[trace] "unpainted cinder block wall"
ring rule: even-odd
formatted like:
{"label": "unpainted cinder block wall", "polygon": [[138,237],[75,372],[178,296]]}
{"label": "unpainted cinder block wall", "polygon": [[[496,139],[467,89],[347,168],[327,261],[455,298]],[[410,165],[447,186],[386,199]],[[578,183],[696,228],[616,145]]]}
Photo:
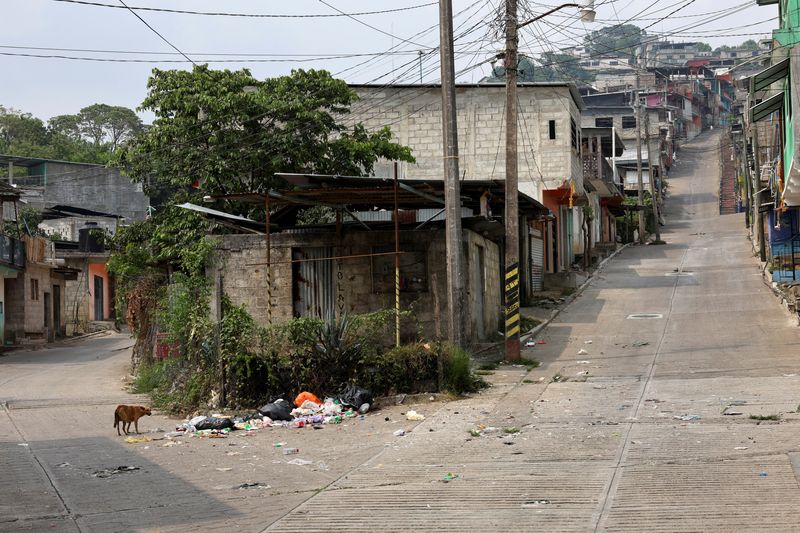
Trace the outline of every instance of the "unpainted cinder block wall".
{"label": "unpainted cinder block wall", "polygon": [[[215,309],[218,296],[215,279],[221,275],[223,291],[235,305],[244,304],[257,323],[266,326],[271,316],[268,302],[272,302],[271,319],[274,325],[294,317],[294,304],[292,251],[299,249],[328,247],[333,257],[357,256],[394,247],[394,233],[384,231],[347,231],[339,239],[334,232],[315,231],[308,233],[280,233],[271,235],[271,285],[267,288],[266,253],[266,238],[262,235],[230,235],[219,237],[216,251],[209,263],[207,271],[213,289],[211,307]],[[439,229],[401,232],[401,251],[415,253],[414,257],[424,257],[426,281],[424,289],[416,292],[401,291],[401,310],[412,310],[422,334],[427,338],[443,338],[447,336],[446,258],[444,230]],[[499,329],[501,305],[500,286],[500,251],[498,245],[469,230],[464,230],[464,246],[466,297],[465,313],[471,340],[478,340],[477,319],[483,322],[483,331],[487,336]],[[333,260],[333,286],[336,316],[365,313],[394,307],[394,288],[376,287],[375,260],[369,256]],[[478,246],[484,249],[483,298],[479,298],[473,285],[478,279]],[[402,332],[406,340],[418,336],[417,328],[407,324]],[[483,301],[480,314],[476,308],[479,301]],[[401,267],[401,276],[409,273]],[[410,255],[400,261],[410,261]]]}

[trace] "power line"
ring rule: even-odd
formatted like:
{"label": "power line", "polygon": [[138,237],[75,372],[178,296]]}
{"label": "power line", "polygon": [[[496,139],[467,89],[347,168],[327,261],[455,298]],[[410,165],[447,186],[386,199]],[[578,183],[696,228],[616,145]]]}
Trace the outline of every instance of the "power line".
{"label": "power line", "polygon": [[[321,14],[265,14],[243,13],[219,12],[209,12],[185,10],[137,6],[131,6],[127,8],[136,11],[145,11],[207,16],[230,17],[253,18],[270,18],[274,19],[289,18],[332,18],[352,16],[361,16],[385,14],[414,10],[439,4],[437,2],[430,2],[401,8],[353,13]],[[77,4],[98,7],[124,9],[123,6],[80,0],[51,0],[57,2]]]}
{"label": "power line", "polygon": [[340,10],[334,6],[324,0],[318,0],[319,2],[342,15],[358,23],[385,35],[395,39],[398,39],[404,42],[418,46],[422,46],[415,42],[400,38],[377,27],[356,18],[354,15],[346,13]]}
{"label": "power line", "polygon": [[138,19],[148,28],[160,38],[177,52],[181,54],[183,57],[196,66],[198,65],[190,58],[179,49],[154,28],[138,14],[133,10],[125,4],[124,0],[118,0],[124,7]]}

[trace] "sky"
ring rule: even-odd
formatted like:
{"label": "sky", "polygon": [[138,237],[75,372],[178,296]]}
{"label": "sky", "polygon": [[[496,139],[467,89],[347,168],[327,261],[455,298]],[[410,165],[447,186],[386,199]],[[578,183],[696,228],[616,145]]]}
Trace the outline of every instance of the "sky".
{"label": "sky", "polygon": [[[197,64],[211,60],[260,60],[256,62],[211,63],[213,68],[248,68],[259,79],[290,73],[293,68],[326,69],[350,83],[411,83],[439,81],[438,30],[438,5],[432,0],[297,0],[291,3],[260,0],[86,0],[91,3],[133,7],[269,15],[305,15],[291,18],[213,16],[134,10],[156,31]],[[192,68],[190,63],[128,10],[60,0],[3,0],[0,4],[0,20],[4,21],[0,47],[0,105],[47,119],[56,115],[77,113],[81,108],[98,102],[137,108],[145,97],[147,80],[152,69]],[[595,0],[597,15],[595,23],[580,22],[574,9],[565,9],[526,27],[520,37],[520,50],[534,55],[580,43],[587,32],[629,21],[647,29],[648,34],[680,41],[706,41],[714,47],[768,37],[777,24],[777,6],[757,6],[754,0]],[[491,57],[504,47],[495,18],[504,0],[453,0],[457,80],[475,83],[491,71]],[[520,21],[532,17],[561,2],[520,0]],[[161,63],[107,62],[68,59],[12,56],[4,54],[55,55],[78,57],[157,61]],[[312,17],[307,15],[335,15],[399,9],[403,11],[352,16]],[[146,122],[152,118],[151,112],[139,111]]]}

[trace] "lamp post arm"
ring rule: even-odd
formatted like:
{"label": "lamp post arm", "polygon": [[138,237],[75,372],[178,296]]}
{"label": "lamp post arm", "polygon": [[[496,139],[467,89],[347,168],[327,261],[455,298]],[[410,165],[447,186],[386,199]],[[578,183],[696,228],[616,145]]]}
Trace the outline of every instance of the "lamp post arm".
{"label": "lamp post arm", "polygon": [[581,8],[585,7],[576,3],[567,3],[562,5],[558,6],[523,23],[517,25],[517,29],[524,27],[534,22],[551,14],[564,8],[571,7]]}

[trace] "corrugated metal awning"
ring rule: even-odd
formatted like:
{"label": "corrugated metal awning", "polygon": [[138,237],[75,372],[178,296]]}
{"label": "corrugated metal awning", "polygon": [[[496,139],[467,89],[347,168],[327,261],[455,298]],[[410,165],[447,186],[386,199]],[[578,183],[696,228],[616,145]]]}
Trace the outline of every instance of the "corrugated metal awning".
{"label": "corrugated metal awning", "polygon": [[784,92],[782,91],[777,94],[757,104],[750,109],[750,116],[751,122],[757,122],[763,120],[768,117],[773,113],[782,109],[784,102]]}
{"label": "corrugated metal awning", "polygon": [[787,76],[789,72],[790,59],[786,58],[754,75],[753,80],[753,85],[754,91],[760,91],[766,89],[775,82]]}

